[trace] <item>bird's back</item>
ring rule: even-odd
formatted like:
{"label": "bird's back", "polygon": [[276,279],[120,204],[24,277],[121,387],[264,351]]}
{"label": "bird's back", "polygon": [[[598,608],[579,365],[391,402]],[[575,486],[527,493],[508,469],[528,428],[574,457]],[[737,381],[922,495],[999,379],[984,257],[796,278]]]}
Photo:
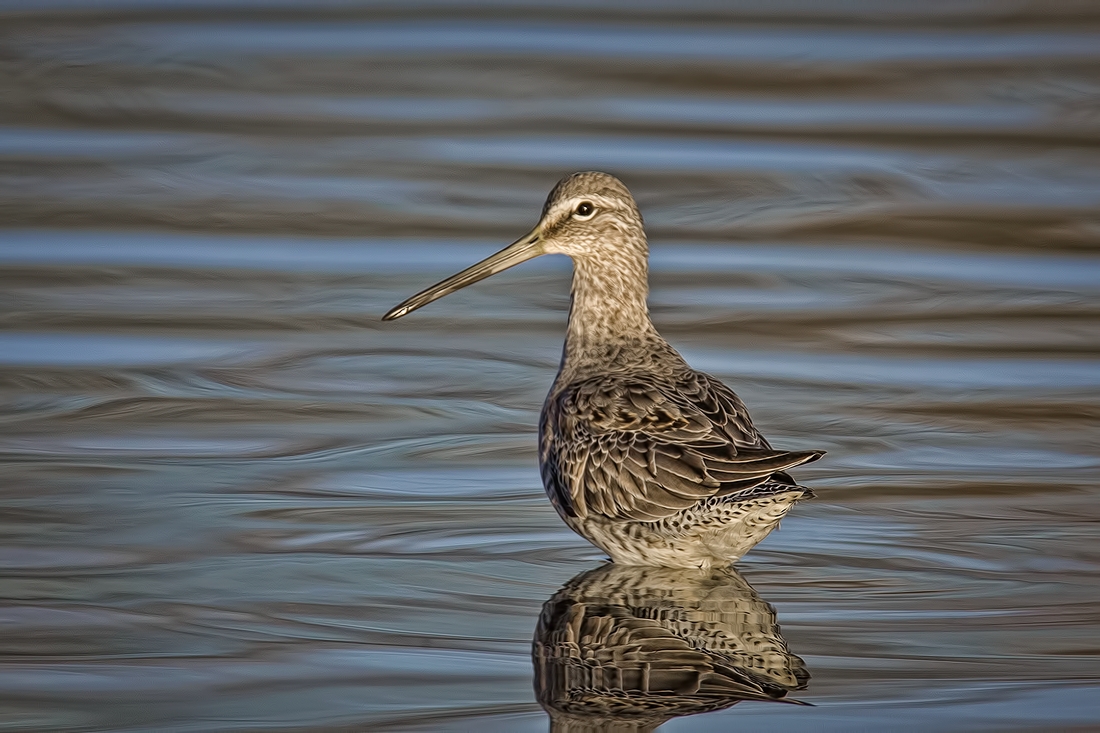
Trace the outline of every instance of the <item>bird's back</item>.
{"label": "bird's back", "polygon": [[759,531],[770,521],[773,525],[807,490],[794,483],[784,471],[820,457],[821,451],[775,451],[754,426],[744,404],[733,391],[712,376],[691,369],[670,347],[646,344],[637,349],[622,348],[600,364],[564,364],[547,399],[540,423],[540,461],[545,489],[557,510],[570,526],[620,561],[632,564],[684,564],[696,566],[722,562],[713,552],[738,552],[737,558],[771,530]]}

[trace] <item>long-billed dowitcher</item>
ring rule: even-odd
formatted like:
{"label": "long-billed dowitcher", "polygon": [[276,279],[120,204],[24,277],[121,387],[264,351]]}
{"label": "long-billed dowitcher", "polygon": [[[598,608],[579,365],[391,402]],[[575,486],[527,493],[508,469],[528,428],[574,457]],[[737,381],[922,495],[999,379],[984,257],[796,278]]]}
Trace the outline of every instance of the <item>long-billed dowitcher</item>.
{"label": "long-billed dowitcher", "polygon": [[717,379],[692,369],[657,332],[648,313],[648,246],[640,213],[630,192],[618,179],[604,172],[580,172],[562,179],[549,194],[539,222],[531,232],[499,252],[409,298],[385,315],[384,320],[397,319],[439,298],[539,255],[561,253],[573,259],[572,302],[560,368],[543,408],[539,428],[540,469],[546,493],[566,524],[622,564],[680,567],[705,567],[730,564],[762,540],[796,501],[811,494],[784,471],[819,458],[823,451],[776,451],[755,428],[741,399]]}

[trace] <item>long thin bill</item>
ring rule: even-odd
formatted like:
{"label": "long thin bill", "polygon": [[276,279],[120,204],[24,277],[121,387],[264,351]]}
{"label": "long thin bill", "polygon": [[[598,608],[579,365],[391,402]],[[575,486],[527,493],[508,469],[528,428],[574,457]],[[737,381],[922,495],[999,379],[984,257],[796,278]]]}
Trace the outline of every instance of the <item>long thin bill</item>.
{"label": "long thin bill", "polygon": [[536,229],[502,250],[474,265],[426,289],[407,299],[383,316],[382,321],[396,320],[433,301],[525,261],[543,254],[538,230]]}

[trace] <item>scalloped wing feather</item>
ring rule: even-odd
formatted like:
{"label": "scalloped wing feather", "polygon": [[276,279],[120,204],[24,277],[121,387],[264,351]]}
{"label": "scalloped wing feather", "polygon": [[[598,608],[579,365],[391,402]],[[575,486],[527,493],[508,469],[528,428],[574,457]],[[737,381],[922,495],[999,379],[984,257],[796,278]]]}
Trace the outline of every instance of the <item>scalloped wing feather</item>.
{"label": "scalloped wing feather", "polygon": [[568,516],[584,517],[592,513],[612,518],[651,521],[663,519],[715,496],[731,496],[751,489],[778,473],[821,457],[822,451],[774,451],[756,430],[743,403],[730,389],[709,375],[689,370],[668,378],[637,374],[603,375],[567,385],[550,396],[543,413],[541,428],[542,478],[553,503]]}

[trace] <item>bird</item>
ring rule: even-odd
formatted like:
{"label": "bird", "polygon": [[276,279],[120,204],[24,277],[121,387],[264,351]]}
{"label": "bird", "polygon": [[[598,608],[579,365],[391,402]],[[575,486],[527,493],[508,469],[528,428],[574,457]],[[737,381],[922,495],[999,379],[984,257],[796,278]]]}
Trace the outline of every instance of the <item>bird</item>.
{"label": "bird", "polygon": [[589,170],[564,177],[551,189],[536,227],[508,247],[403,301],[382,317],[392,321],[460,289],[542,254],[565,254],[573,260],[571,304],[559,370],[540,414],[538,448],[541,479],[550,501],[566,524],[621,565],[706,568],[732,564],[767,536],[797,501],[814,496],[812,490],[796,483],[787,470],[820,459],[824,450],[775,451],[754,425],[742,400],[717,378],[691,368],[654,327],[648,309],[648,244],[640,211],[630,191],[616,176]]}
{"label": "bird", "polygon": [[536,698],[551,717],[551,732],[562,733],[609,731],[640,733],[653,730],[671,718],[720,710],[745,700],[808,704],[785,696],[807,687],[810,676],[802,659],[790,651],[780,631],[774,610],[733,567],[706,570],[628,566],[610,563],[578,574],[544,603],[534,634],[532,653]]}

